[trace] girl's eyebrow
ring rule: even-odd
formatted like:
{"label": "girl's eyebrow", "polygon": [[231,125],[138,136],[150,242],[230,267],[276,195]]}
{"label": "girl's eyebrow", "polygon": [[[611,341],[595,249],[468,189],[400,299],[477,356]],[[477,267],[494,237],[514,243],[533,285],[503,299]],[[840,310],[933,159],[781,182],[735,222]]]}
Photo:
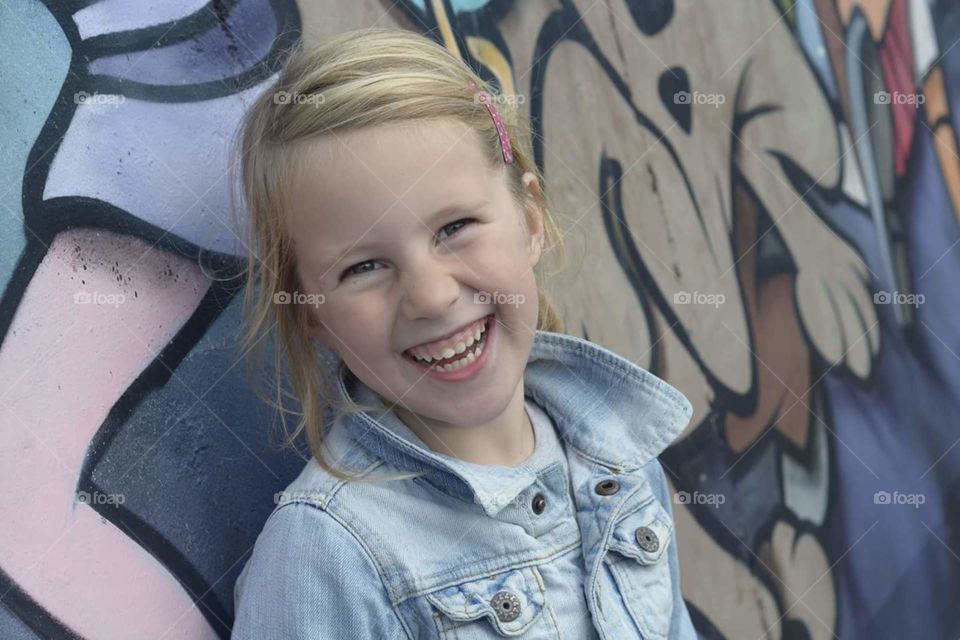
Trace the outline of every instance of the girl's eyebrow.
{"label": "girl's eyebrow", "polygon": [[[381,245],[380,239],[370,238],[374,231],[370,230],[364,237],[364,241],[356,244],[347,243],[320,256],[317,263],[321,271],[330,270],[338,263],[354,253],[362,253],[376,248]],[[486,200],[480,200],[472,203],[460,202],[452,203],[444,206],[422,220],[423,224],[429,227],[431,222],[435,222],[451,213],[458,211],[466,212],[471,211],[476,211],[486,204]],[[385,244],[392,244],[389,238]]]}

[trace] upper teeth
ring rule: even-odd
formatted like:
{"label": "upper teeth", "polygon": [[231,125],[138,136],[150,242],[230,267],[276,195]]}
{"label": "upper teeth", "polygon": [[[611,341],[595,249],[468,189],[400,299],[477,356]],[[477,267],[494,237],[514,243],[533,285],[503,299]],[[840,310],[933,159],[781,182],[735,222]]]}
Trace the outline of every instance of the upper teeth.
{"label": "upper teeth", "polygon": [[419,359],[428,362],[452,357],[465,351],[481,338],[486,329],[486,319],[478,322],[473,328],[453,337],[448,341],[434,345],[416,347],[408,350],[410,354]]}

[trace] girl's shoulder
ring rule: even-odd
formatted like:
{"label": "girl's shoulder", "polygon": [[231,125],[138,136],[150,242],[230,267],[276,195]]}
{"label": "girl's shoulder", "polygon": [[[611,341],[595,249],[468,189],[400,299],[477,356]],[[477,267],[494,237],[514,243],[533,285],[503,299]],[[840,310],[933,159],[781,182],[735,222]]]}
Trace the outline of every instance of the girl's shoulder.
{"label": "girl's shoulder", "polygon": [[[307,501],[287,501],[275,509],[268,518],[234,586],[235,621],[231,638],[300,637],[352,637],[356,632],[362,637],[405,637],[401,623],[394,610],[376,558],[360,536],[334,514]],[[351,611],[349,618],[342,615],[342,611]]]}

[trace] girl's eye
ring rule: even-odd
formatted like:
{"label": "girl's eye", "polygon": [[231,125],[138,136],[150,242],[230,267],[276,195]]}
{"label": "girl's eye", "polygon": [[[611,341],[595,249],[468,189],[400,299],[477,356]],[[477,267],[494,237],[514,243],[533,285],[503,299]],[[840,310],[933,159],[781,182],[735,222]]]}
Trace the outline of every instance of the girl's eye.
{"label": "girl's eye", "polygon": [[[345,269],[341,274],[341,280],[354,275],[360,275],[376,270],[374,269],[364,268],[369,265],[373,265],[377,264],[378,260],[366,260]],[[474,221],[474,218],[464,218],[448,224],[441,228],[438,237],[446,231],[448,233],[447,237],[453,236],[461,230],[466,225]],[[445,238],[438,238],[442,240]]]}
{"label": "girl's eye", "polygon": [[363,269],[362,267],[375,264],[376,260],[368,260],[346,268],[341,275],[341,280],[349,276],[362,274],[372,270],[373,269]]}
{"label": "girl's eye", "polygon": [[[464,226],[469,223],[473,221],[473,218],[465,218],[453,222],[441,228],[440,233],[442,234],[445,230],[454,229],[449,235],[451,236],[457,233]],[[441,240],[444,238],[440,238]]]}

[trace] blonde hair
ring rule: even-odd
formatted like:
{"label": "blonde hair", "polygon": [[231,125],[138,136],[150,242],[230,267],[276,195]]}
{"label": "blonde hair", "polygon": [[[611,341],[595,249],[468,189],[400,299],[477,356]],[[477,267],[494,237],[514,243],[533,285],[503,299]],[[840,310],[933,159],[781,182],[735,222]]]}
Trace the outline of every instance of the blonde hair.
{"label": "blonde hair", "polygon": [[[427,38],[409,31],[364,29],[339,34],[311,47],[299,41],[292,49],[275,85],[258,97],[241,121],[235,154],[239,153],[242,189],[248,216],[248,255],[243,307],[244,327],[239,353],[247,355],[247,373],[255,373],[263,359],[267,336],[275,326],[273,402],[254,385],[257,394],[279,410],[284,436],[283,447],[292,447],[305,430],[311,454],[326,471],[343,480],[361,479],[335,469],[325,459],[322,448],[327,423],[348,413],[379,409],[351,402],[338,403],[337,381],[340,365],[324,369],[307,330],[307,304],[275,304],[275,295],[299,290],[290,236],[286,233],[282,218],[296,165],[296,146],[319,137],[385,124],[443,118],[462,122],[478,133],[492,167],[503,166],[498,133],[486,107],[476,98],[471,79],[492,97],[510,137],[515,162],[507,166],[510,191],[522,207],[536,206],[520,180],[525,171],[538,177],[543,195],[544,256],[551,253],[562,262],[563,244],[559,229],[548,211],[543,177],[533,161],[530,126],[515,101],[503,100],[455,54]],[[562,321],[543,286],[542,276],[537,278],[539,311],[537,329],[562,332]],[[296,429],[287,430],[284,397],[300,403]],[[282,388],[282,353],[287,359],[293,395]]]}

